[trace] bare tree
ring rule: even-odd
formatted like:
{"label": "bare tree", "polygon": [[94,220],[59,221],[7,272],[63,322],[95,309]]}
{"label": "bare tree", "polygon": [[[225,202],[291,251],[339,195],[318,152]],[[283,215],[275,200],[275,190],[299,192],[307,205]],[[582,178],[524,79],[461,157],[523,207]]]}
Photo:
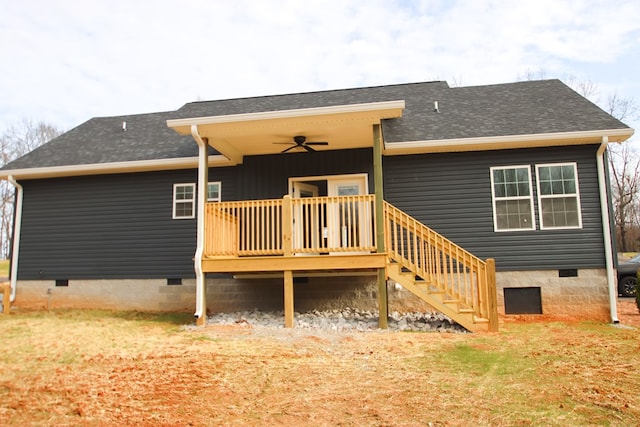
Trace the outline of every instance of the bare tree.
{"label": "bare tree", "polygon": [[609,148],[609,161],[612,180],[611,185],[611,193],[614,210],[614,221],[618,243],[618,251],[625,252],[636,249],[634,242],[637,237],[633,231],[638,229],[639,222],[638,191],[640,187],[640,159],[637,153],[627,144]]}
{"label": "bare tree", "polygon": [[[4,166],[8,163],[24,155],[50,140],[60,135],[63,132],[52,125],[42,122],[35,122],[25,119],[18,123],[10,125],[7,129],[0,137],[0,166]],[[8,257],[10,252],[10,246],[13,222],[14,202],[14,189],[12,185],[6,181],[0,181],[0,258],[4,259]]]}
{"label": "bare tree", "polygon": [[520,81],[524,81],[543,80],[548,78],[547,75],[546,71],[544,69],[540,68],[539,70],[535,71],[528,69],[525,71],[523,75],[518,74],[517,76],[517,80]]}
{"label": "bare tree", "polygon": [[622,121],[629,120],[636,120],[639,118],[640,110],[635,100],[631,98],[623,98],[618,96],[617,91],[608,96],[606,110],[613,116]]}
{"label": "bare tree", "polygon": [[[611,187],[612,200],[614,211],[614,219],[618,244],[618,251],[625,252],[638,249],[636,243],[640,222],[640,201],[638,194],[640,187],[640,155],[627,143],[618,146],[613,145],[608,148],[610,172],[612,178]],[[620,97],[615,91],[607,99],[606,110],[613,116],[622,121],[629,120],[637,120],[639,109],[634,99]]]}

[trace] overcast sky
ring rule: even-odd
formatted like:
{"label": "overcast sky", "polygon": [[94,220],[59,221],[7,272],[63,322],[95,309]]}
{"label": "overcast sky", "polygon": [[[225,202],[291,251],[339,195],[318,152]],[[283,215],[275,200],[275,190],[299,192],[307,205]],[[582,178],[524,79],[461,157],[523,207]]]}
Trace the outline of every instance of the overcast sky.
{"label": "overcast sky", "polygon": [[[43,120],[66,131],[95,116],[108,116],[174,110],[189,101],[231,98],[446,79],[453,86],[481,85],[517,81],[542,70],[547,78],[590,80],[598,85],[601,102],[612,92],[640,103],[640,0],[573,1],[563,0],[425,0],[421,1],[377,0],[278,1],[254,0],[91,0],[0,0],[0,130],[23,119]],[[640,121],[626,120],[630,126],[640,127]]]}

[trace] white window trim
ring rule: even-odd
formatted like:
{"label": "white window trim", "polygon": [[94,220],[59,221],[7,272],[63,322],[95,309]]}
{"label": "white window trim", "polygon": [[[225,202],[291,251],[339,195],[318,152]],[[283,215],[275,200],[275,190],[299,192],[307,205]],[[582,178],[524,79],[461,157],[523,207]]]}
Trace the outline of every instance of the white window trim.
{"label": "white window trim", "polygon": [[[536,164],[536,181],[537,199],[539,214],[540,229],[543,230],[582,229],[582,214],[579,187],[579,182],[577,164],[576,162],[564,162],[562,163],[552,163]],[[559,227],[555,226],[552,227],[548,226],[545,227],[543,222],[542,207],[542,200],[545,199],[570,197],[571,196],[575,196],[577,201],[578,221],[578,226],[563,226]],[[576,192],[572,194],[550,195],[543,196],[540,190],[539,167],[557,167],[561,166],[573,166],[575,179]]]}
{"label": "white window trim", "polygon": [[[208,182],[207,195],[207,202],[220,202],[221,200],[221,181],[214,181],[212,182]],[[212,185],[218,185],[218,197],[216,198],[210,198],[209,195],[209,186]]]}
{"label": "white window trim", "polygon": [[[494,232],[523,232],[536,230],[536,222],[534,206],[533,187],[531,177],[531,165],[507,165],[505,166],[498,166],[490,167],[490,175],[491,185],[492,203],[494,228]],[[529,197],[502,197],[498,200],[523,200],[528,198],[530,200],[531,218],[531,228],[501,229],[498,228],[498,221],[496,207],[496,200],[494,180],[494,170],[515,169],[523,169],[526,168],[528,172],[529,188]]]}
{"label": "white window trim", "polygon": [[[195,183],[177,183],[173,185],[173,198],[172,219],[191,219],[195,218],[196,198],[196,187]],[[192,190],[193,198],[190,200],[176,200],[176,192],[178,187],[188,187],[192,187],[193,191]],[[178,216],[176,212],[177,204],[180,203],[187,203],[191,201],[192,207],[192,214],[189,216]]]}

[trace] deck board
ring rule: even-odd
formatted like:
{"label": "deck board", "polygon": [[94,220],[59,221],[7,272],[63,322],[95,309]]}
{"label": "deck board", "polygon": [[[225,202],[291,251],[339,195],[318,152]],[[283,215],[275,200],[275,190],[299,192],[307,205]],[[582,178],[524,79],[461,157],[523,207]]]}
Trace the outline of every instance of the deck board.
{"label": "deck board", "polygon": [[203,271],[209,273],[233,273],[250,272],[293,271],[330,270],[384,268],[386,264],[387,254],[370,253],[372,254],[337,255],[278,256],[247,257],[229,258],[207,258],[202,261]]}

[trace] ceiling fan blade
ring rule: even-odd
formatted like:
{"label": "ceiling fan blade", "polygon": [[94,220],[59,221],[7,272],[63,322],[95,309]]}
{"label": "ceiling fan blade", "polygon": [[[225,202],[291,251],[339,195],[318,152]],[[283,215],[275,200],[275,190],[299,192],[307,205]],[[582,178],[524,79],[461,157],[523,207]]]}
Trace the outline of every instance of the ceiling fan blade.
{"label": "ceiling fan blade", "polygon": [[281,152],[281,153],[285,153],[294,149],[300,146],[297,145],[294,145],[282,151]]}
{"label": "ceiling fan blade", "polygon": [[305,144],[301,146],[303,147],[303,148],[309,152],[315,152],[316,150],[309,146],[307,145],[309,144]]}
{"label": "ceiling fan blade", "polygon": [[311,145],[322,146],[326,146],[330,144],[327,142],[306,142],[305,145]]}

